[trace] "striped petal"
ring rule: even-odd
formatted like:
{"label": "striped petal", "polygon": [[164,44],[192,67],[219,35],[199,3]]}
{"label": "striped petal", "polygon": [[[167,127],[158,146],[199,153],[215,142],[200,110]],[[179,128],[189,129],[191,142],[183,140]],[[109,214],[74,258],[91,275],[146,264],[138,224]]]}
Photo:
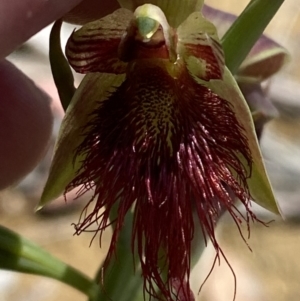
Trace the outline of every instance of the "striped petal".
{"label": "striped petal", "polygon": [[217,79],[221,79],[223,74],[225,64],[223,51],[219,40],[215,26],[210,22],[204,18],[200,12],[195,12],[188,17],[182,25],[181,24],[177,31],[178,39],[177,52],[182,55],[192,75],[204,80]]}
{"label": "striped petal", "polygon": [[66,55],[71,66],[79,73],[98,72],[102,72],[120,74],[125,72],[127,64],[121,61],[118,54],[119,45],[122,37],[125,33],[133,14],[129,11],[125,9],[119,9],[113,13],[97,21],[92,22],[85,25],[80,29],[72,34],[67,43],[66,48]]}
{"label": "striped petal", "polygon": [[177,28],[190,14],[196,11],[201,11],[203,4],[204,0],[145,0],[118,0],[121,6],[130,10],[133,11],[139,6],[146,4],[152,4],[157,6],[162,9],[169,23],[173,28]]}

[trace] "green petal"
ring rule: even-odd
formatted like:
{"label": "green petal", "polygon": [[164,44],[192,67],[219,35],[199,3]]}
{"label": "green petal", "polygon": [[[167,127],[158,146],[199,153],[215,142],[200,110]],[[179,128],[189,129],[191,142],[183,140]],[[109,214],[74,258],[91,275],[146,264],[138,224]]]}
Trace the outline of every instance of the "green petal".
{"label": "green petal", "polygon": [[205,80],[216,79],[222,78],[225,64],[223,51],[218,37],[216,28],[212,23],[205,19],[200,12],[194,12],[180,25],[177,31],[178,41],[177,51],[180,56],[182,56],[186,63],[191,74]]}
{"label": "green petal", "polygon": [[231,103],[234,111],[239,122],[244,129],[247,137],[253,161],[251,178],[248,181],[249,188],[253,201],[270,211],[279,214],[280,210],[273,193],[271,185],[267,175],[260,150],[256,136],[253,121],[247,104],[234,78],[226,67],[224,74],[223,80],[212,80],[208,82],[195,78],[201,84],[209,88],[214,92]]}
{"label": "green petal", "polygon": [[62,194],[67,186],[75,176],[77,172],[80,168],[82,163],[83,157],[75,156],[75,152],[77,148],[84,139],[82,132],[85,124],[96,106],[101,105],[102,101],[106,100],[109,94],[124,81],[126,75],[118,75],[98,73],[88,74],[83,80],[76,92],[67,110],[60,129],[55,148],[54,156],[52,162],[49,176],[47,181],[39,204],[37,210],[41,209],[45,204],[53,200]]}
{"label": "green petal", "polygon": [[99,20],[87,24],[77,31],[73,32],[66,46],[66,55],[71,66],[79,73],[98,72],[103,72],[120,74],[125,72],[127,64],[123,62],[119,59],[119,46],[122,38],[133,16],[132,12],[126,9],[117,9],[114,13]]}
{"label": "green petal", "polygon": [[203,0],[118,0],[121,6],[130,10],[133,11],[139,6],[146,4],[152,4],[157,6],[161,8],[165,14],[169,23],[172,27],[176,28],[192,13],[196,11],[200,11],[203,4]]}

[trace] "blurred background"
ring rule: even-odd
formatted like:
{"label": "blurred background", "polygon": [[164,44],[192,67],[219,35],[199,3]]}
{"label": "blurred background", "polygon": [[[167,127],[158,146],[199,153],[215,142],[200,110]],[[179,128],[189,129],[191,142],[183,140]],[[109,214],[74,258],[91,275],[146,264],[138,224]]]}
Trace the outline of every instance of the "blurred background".
{"label": "blurred background", "polygon": [[[281,114],[266,125],[261,141],[262,150],[274,189],[286,220],[272,215],[260,208],[255,207],[258,217],[267,222],[274,219],[268,228],[258,224],[252,225],[249,243],[252,253],[242,240],[233,222],[225,214],[218,226],[218,235],[221,246],[237,277],[236,301],[300,301],[300,258],[298,254],[300,246],[300,83],[300,69],[298,63],[300,59],[300,6],[298,0],[287,0],[267,29],[266,34],[289,50],[293,60],[277,75],[268,82],[268,95]],[[47,27],[19,48],[8,58],[51,96],[53,112],[55,116],[52,144],[49,151],[40,165],[17,186],[0,193],[0,219],[2,224],[40,245],[55,256],[93,277],[105,253],[106,243],[100,248],[96,239],[90,247],[91,234],[85,233],[78,237],[73,235],[74,230],[70,223],[77,221],[81,210],[85,203],[82,199],[67,203],[61,198],[36,215],[34,209],[40,197],[50,164],[53,146],[63,114],[52,78],[48,58],[48,38],[51,27]],[[62,300],[82,301],[87,299],[84,295],[54,280],[28,275],[24,275],[0,270],[0,300],[5,301],[45,301]],[[221,301],[233,300],[234,290],[234,279],[231,271],[223,259],[221,265],[217,266],[197,297],[200,301]],[[209,245],[192,274],[193,292],[197,292],[210,269],[214,258],[214,252]],[[247,4],[248,0],[207,0],[206,4],[238,15]],[[63,42],[67,39],[74,27],[66,24],[63,29]],[[81,79],[77,76],[77,83]]]}

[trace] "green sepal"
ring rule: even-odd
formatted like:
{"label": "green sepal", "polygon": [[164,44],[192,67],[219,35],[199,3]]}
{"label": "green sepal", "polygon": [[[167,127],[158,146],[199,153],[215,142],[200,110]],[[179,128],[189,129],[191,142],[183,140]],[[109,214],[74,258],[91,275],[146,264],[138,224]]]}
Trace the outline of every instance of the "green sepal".
{"label": "green sepal", "polygon": [[280,214],[280,209],[275,198],[263,161],[255,131],[251,113],[247,104],[234,78],[228,69],[226,68],[223,76],[223,80],[212,80],[208,82],[195,78],[198,83],[207,87],[222,98],[227,100],[231,105],[238,121],[243,128],[248,141],[253,161],[251,177],[248,180],[248,185],[251,196],[256,203],[270,211],[277,214]]}
{"label": "green sepal", "polygon": [[177,28],[190,14],[196,11],[201,11],[203,4],[204,0],[183,0],[185,1],[179,0],[118,0],[121,6],[130,10],[133,11],[139,6],[146,4],[152,4],[157,6],[161,8],[165,15],[169,23],[173,28]]}
{"label": "green sepal", "polygon": [[37,210],[41,209],[45,204],[57,198],[64,192],[67,185],[73,180],[81,166],[84,156],[76,156],[76,150],[84,138],[83,134],[84,127],[95,107],[107,98],[125,79],[125,75],[119,75],[100,73],[92,73],[86,75],[77,90],[67,110],[60,129],[55,148],[54,155],[50,169],[50,172],[40,202],[37,207]]}

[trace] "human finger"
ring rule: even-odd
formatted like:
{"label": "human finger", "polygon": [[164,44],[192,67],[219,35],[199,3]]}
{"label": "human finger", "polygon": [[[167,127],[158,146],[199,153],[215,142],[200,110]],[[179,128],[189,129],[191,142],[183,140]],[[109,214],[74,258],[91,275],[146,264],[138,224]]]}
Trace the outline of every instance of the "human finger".
{"label": "human finger", "polygon": [[63,17],[64,21],[71,23],[78,24],[84,24],[91,21],[101,18],[106,15],[111,13],[120,7],[120,6],[117,0],[108,0],[110,1],[104,0],[84,0],[78,5]]}
{"label": "human finger", "polygon": [[53,119],[49,97],[37,87],[34,83],[12,64],[5,60],[0,63],[0,96],[0,173],[0,190],[17,182],[34,168],[44,154],[51,136]]}
{"label": "human finger", "polygon": [[55,20],[60,18],[78,4],[79,4],[81,0],[49,0],[45,1],[37,0],[26,0],[18,1],[4,0],[0,2],[0,39],[1,43],[0,50],[0,58],[6,57],[10,53],[29,38],[43,28]]}

